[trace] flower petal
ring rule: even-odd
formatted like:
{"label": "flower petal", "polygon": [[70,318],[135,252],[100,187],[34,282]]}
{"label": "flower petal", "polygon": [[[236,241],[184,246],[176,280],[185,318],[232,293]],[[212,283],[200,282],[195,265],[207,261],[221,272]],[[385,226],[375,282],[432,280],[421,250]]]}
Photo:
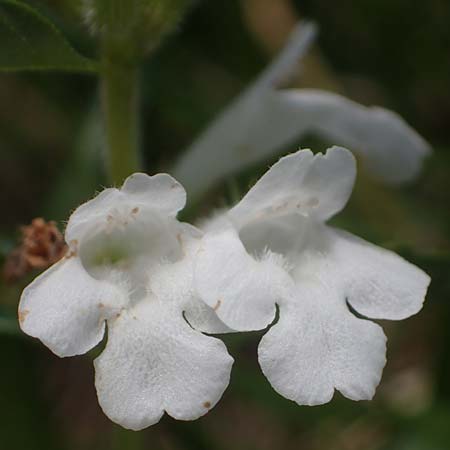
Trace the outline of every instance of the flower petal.
{"label": "flower petal", "polygon": [[108,188],[91,200],[78,207],[70,217],[65,233],[67,242],[80,241],[87,234],[91,234],[106,225],[108,221],[108,217],[116,211],[127,217],[127,223],[141,219],[143,211],[145,216],[157,214],[161,216],[173,217],[184,207],[186,200],[186,193],[183,187],[173,178],[166,174],[159,174],[152,176],[141,173],[135,173],[126,179],[121,189]]}
{"label": "flower petal", "polygon": [[166,303],[173,303],[178,305],[182,309],[186,319],[193,328],[199,331],[212,334],[233,332],[217,316],[214,311],[199,298],[194,288],[194,263],[199,249],[200,243],[199,237],[201,237],[199,230],[186,224],[181,224],[181,231],[178,235],[178,239],[183,252],[183,258],[177,262],[171,263],[163,263],[153,267],[151,273],[148,288],[157,298]]}
{"label": "flower petal", "polygon": [[115,310],[119,310],[123,301],[122,293],[109,284],[94,279],[84,270],[78,258],[74,257],[68,259],[64,259],[54,265],[37,278],[23,291],[19,306],[19,320],[22,330],[29,335],[38,338],[57,355],[61,357],[83,354],[100,342],[104,334],[104,320]]}
{"label": "flower petal", "polygon": [[81,205],[72,213],[67,224],[65,232],[65,239],[68,244],[78,243],[79,240],[83,238],[85,234],[96,228],[99,221],[105,221],[108,210],[116,205],[122,200],[123,196],[118,189],[112,188],[107,188],[100,192],[96,197]]}
{"label": "flower petal", "polygon": [[199,298],[192,298],[191,301],[186,304],[184,308],[184,315],[189,324],[195,329],[204,333],[213,334],[221,334],[235,332],[223,323],[212,308],[207,305]]}
{"label": "flower petal", "polygon": [[387,183],[400,183],[408,181],[417,176],[422,167],[424,158],[430,153],[430,147],[400,116],[393,112],[379,107],[366,107],[343,97],[329,92],[310,89],[295,89],[280,91],[272,96],[272,110],[278,112],[280,128],[277,133],[284,136],[286,143],[300,136],[299,130],[301,126],[302,132],[314,132],[327,138],[330,142],[347,147],[353,151],[360,152],[369,170]]}
{"label": "flower petal", "polygon": [[277,392],[301,405],[319,405],[330,401],[336,388],[345,396],[353,400],[367,400],[372,398],[379,383],[385,362],[386,339],[381,327],[369,321],[356,318],[346,308],[345,299],[323,285],[303,283],[296,292],[295,301],[280,306],[280,319],[261,340],[258,351],[260,364],[264,374]]}
{"label": "flower petal", "polygon": [[[314,35],[314,29],[310,26],[294,32],[292,43],[258,79],[255,83],[240,96],[194,141],[172,171],[186,186],[193,198],[197,197],[222,178],[275,154],[302,137],[305,133],[314,132],[327,138],[331,141],[361,153],[369,169],[387,183],[401,183],[413,179],[420,171],[425,157],[430,153],[430,146],[396,113],[377,107],[368,108],[334,93],[311,89],[274,90],[277,82],[291,72]],[[199,170],[203,176],[198,178]]]}
{"label": "flower petal", "polygon": [[[324,282],[332,284],[346,296],[350,304],[361,314],[369,318],[380,319],[401,320],[417,313],[422,307],[430,280],[429,276],[420,269],[392,252],[376,246],[341,230],[325,227],[322,233],[318,234],[312,252],[306,251],[302,259],[298,263],[300,272],[310,271]],[[317,258],[310,254],[316,253]]]}
{"label": "flower petal", "polygon": [[264,86],[267,88],[273,88],[278,86],[298,71],[298,65],[309,49],[316,37],[317,33],[317,28],[314,23],[302,21],[296,25],[291,33],[287,42],[281,52],[275,58],[260,76],[255,84]]}
{"label": "flower petal", "polygon": [[297,282],[307,279],[315,279],[324,284],[329,285],[342,294],[359,313],[367,317],[379,319],[401,320],[417,313],[422,307],[430,280],[429,276],[420,269],[394,253],[369,243],[344,231],[335,229],[300,216],[291,215],[280,218],[272,218],[244,227],[239,235],[246,248],[251,251],[260,251],[265,247],[276,253],[281,253],[292,269],[290,273]]}
{"label": "flower petal", "polygon": [[331,147],[325,155],[321,154],[313,155],[310,150],[301,150],[293,154],[283,157],[266,172],[240,202],[229,212],[229,216],[239,229],[252,222],[276,216],[282,216],[295,212],[307,216],[313,216],[320,221],[324,221],[338,212],[344,207],[351,193],[356,175],[356,169],[354,157],[348,150],[338,147]]}
{"label": "flower petal", "polygon": [[243,227],[239,232],[239,236],[247,251],[253,254],[259,254],[265,249],[284,256],[289,266],[294,266],[298,258],[298,254],[306,246],[309,235],[311,222],[310,218],[302,216],[298,214],[290,214],[280,217],[270,217]]}
{"label": "flower petal", "polygon": [[315,26],[310,23],[301,22],[294,30],[286,46],[256,81],[226,108],[220,115],[194,142],[185,152],[171,172],[184,184],[192,198],[197,198],[214,184],[227,176],[265,159],[279,149],[280,145],[286,142],[283,135],[276,133],[279,121],[277,111],[272,111],[270,101],[271,95],[277,84],[289,77],[295,69],[315,36]]}
{"label": "flower petal", "polygon": [[127,178],[124,183],[121,190],[122,192],[131,196],[137,201],[170,216],[174,216],[186,205],[186,191],[180,183],[171,176],[167,174],[157,174],[152,176],[142,173],[135,173]]}
{"label": "flower petal", "polygon": [[283,267],[282,261],[277,261],[273,254],[258,261],[248,254],[234,230],[227,230],[220,233],[205,236],[198,254],[195,272],[195,284],[202,300],[214,310],[221,321],[234,330],[241,331],[255,330],[264,328],[274,320],[276,311],[275,303],[280,299],[291,284],[290,278]]}
{"label": "flower petal", "polygon": [[191,328],[183,318],[180,311],[171,308],[166,304],[155,300],[141,303],[131,311],[126,311],[116,320],[109,322],[108,342],[104,351],[95,361],[97,393],[101,407],[111,420],[129,429],[139,430],[158,422],[165,411],[174,418],[182,420],[193,420],[205,414],[217,403],[228,384],[233,360],[220,340],[202,335]]}

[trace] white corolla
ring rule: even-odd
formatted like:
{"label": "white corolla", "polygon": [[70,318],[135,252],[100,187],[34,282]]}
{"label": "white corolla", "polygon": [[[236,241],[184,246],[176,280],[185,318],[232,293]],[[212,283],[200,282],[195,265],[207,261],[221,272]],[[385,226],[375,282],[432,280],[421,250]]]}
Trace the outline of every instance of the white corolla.
{"label": "white corolla", "polygon": [[[261,368],[275,390],[282,395],[303,405],[317,405],[330,401],[335,389],[352,400],[372,399],[385,365],[386,339],[380,326],[364,318],[400,320],[413,315],[421,309],[430,278],[421,270],[390,251],[381,248],[324,223],[343,208],[351,193],[356,173],[355,157],[345,148],[333,147],[324,155],[303,150],[282,158],[267,172],[235,207],[205,225],[206,232],[196,261],[195,282],[201,297],[227,326],[238,331],[263,329],[274,321],[278,304],[280,318],[263,337],[258,351]],[[360,314],[359,318],[350,308]]]}
{"label": "white corolla", "polygon": [[[293,33],[289,42],[272,64],[196,139],[182,156],[174,168],[173,173],[186,187],[191,197],[195,198],[219,180],[252,164],[264,160],[281,151],[307,133],[311,133],[323,137],[333,144],[343,145],[360,154],[366,167],[379,178],[388,183],[396,184],[412,180],[420,171],[424,158],[431,152],[428,144],[396,113],[380,107],[366,107],[335,93],[314,89],[281,89],[280,85],[288,79],[297,68],[299,60],[303,57],[315,35],[315,27],[309,23],[300,23]],[[198,176],[200,170],[203,176]]]}
{"label": "white corolla", "polygon": [[105,189],[97,197],[76,209],[70,218],[65,235],[70,250],[64,258],[33,281],[23,292],[19,307],[19,319],[23,332],[38,338],[60,357],[84,354],[103,339],[107,323],[108,339],[105,349],[95,361],[96,387],[101,407],[110,418],[124,427],[137,430],[158,422],[165,411],[174,418],[188,420],[200,417],[216,404],[228,384],[233,361],[221,340],[201,334],[197,329],[221,328],[219,322],[210,309],[198,301],[193,290],[193,257],[197,253],[200,234],[198,230],[176,219],[177,212],[185,206],[186,194],[182,186],[171,177],[164,174],[153,176],[137,173],[128,178],[121,189]]}

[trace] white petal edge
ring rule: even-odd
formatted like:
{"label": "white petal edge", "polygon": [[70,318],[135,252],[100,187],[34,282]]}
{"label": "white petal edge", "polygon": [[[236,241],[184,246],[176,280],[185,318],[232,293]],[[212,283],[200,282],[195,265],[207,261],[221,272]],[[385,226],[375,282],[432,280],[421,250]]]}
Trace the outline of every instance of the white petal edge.
{"label": "white petal edge", "polygon": [[78,258],[74,257],[61,260],[35,279],[23,292],[19,304],[19,320],[21,328],[25,333],[41,340],[52,352],[61,357],[66,357],[84,354],[100,342],[103,338],[105,326],[105,319],[121,306],[123,299],[124,293],[109,284],[92,278],[83,268]]}
{"label": "white petal edge", "polygon": [[75,249],[79,240],[83,238],[85,234],[96,227],[96,223],[100,221],[105,221],[108,210],[116,205],[123,200],[123,195],[117,188],[106,188],[97,195],[95,197],[76,208],[69,218],[65,231],[65,238],[67,243],[74,246]]}
{"label": "white petal edge", "polygon": [[194,329],[206,334],[220,334],[233,333],[235,331],[223,323],[212,308],[207,305],[199,298],[192,298],[184,307],[184,315],[187,321]]}
{"label": "white petal edge", "polygon": [[78,207],[70,216],[65,233],[67,243],[81,240],[88,233],[97,229],[99,223],[105,224],[109,212],[115,208],[120,208],[125,204],[130,211],[134,210],[137,212],[141,209],[148,212],[156,211],[161,215],[173,217],[186,205],[186,193],[183,187],[174,178],[167,174],[159,174],[152,176],[142,173],[136,173],[129,176],[125,181],[121,189],[108,188],[99,193],[96,197]]}
{"label": "white petal edge", "polygon": [[281,261],[277,260],[276,255],[269,255],[263,259],[257,260],[248,254],[235,230],[227,230],[220,233],[205,235],[198,253],[194,274],[195,286],[200,297],[209,307],[213,308],[219,319],[232,329],[238,331],[246,331],[263,329],[274,320],[276,312],[275,303],[279,302],[292,282]]}
{"label": "white petal edge", "polygon": [[128,429],[139,430],[157,423],[165,412],[177,420],[194,420],[204,415],[218,402],[229,382],[231,367],[234,361],[227,352],[224,344],[216,338],[205,336],[191,328],[182,317],[181,312],[168,307],[157,300],[140,303],[134,310],[124,312],[118,319],[109,323],[108,343],[102,354],[95,360],[96,386],[100,405],[107,416],[115,422]]}
{"label": "white petal edge", "polygon": [[285,82],[291,76],[299,71],[298,65],[308,51],[317,36],[317,26],[312,22],[301,21],[293,29],[284,47],[281,51],[263,72],[255,83],[261,90],[265,87],[270,89],[278,86],[281,82]]}
{"label": "white petal edge", "polygon": [[341,295],[345,297],[356,311],[366,317],[374,319],[402,320],[415,314],[422,308],[430,279],[427,274],[395,253],[369,243],[349,233],[324,225],[314,224],[304,236],[305,246],[294,258],[292,276],[298,283],[305,279],[314,279],[323,284],[331,286]]}
{"label": "white petal edge", "polygon": [[360,153],[368,170],[387,183],[396,184],[407,182],[413,179],[419,174],[425,158],[431,151],[427,142],[396,113],[380,107],[367,107],[334,93],[311,89],[293,89],[280,91],[272,95],[271,109],[277,112],[280,118],[278,122],[282,125],[278,133],[283,134],[286,142],[300,137],[300,133],[312,132],[322,136],[334,144],[341,145]]}
{"label": "white petal edge", "polygon": [[314,156],[310,150],[301,150],[282,158],[265,173],[238,204],[230,210],[229,216],[238,229],[252,222],[276,216],[282,216],[295,212],[305,216],[310,216],[320,221],[325,221],[344,208],[352,191],[356,175],[356,165],[355,160],[351,152],[341,147],[331,147],[325,154],[319,153]]}
{"label": "white petal edge", "polygon": [[162,173],[152,176],[142,173],[135,173],[126,179],[121,189],[123,193],[128,194],[143,204],[147,204],[152,208],[157,210],[170,216],[174,216],[186,205],[186,191],[180,183],[170,175]]}
{"label": "white petal edge", "polygon": [[285,79],[298,69],[298,64],[308,49],[316,34],[316,29],[313,23],[301,22],[294,30],[286,46],[270,65],[262,73],[255,82],[233,101],[193,143],[186,151],[171,171],[186,187],[191,198],[197,198],[210,187],[227,176],[265,159],[279,149],[277,144],[281,143],[284,137],[278,135],[274,124],[278,122],[277,113],[272,113],[269,102],[270,95],[278,82]]}
{"label": "white petal edge", "polygon": [[337,294],[331,291],[325,286],[303,283],[296,293],[295,302],[281,305],[279,321],[262,338],[258,351],[258,357],[263,372],[274,389],[283,396],[301,405],[319,405],[327,403],[332,399],[335,389],[339,391],[346,397],[353,400],[371,400],[381,379],[383,369],[386,362],[386,339],[381,327],[369,321],[356,318],[347,309],[343,298],[337,298]]}
{"label": "white petal edge", "polygon": [[[288,90],[260,89],[256,85],[243,93],[189,148],[172,171],[186,186],[194,199],[219,180],[284,150],[288,150],[307,133],[314,133],[325,138],[334,144],[338,144],[360,153],[368,170],[387,184],[399,184],[411,181],[420,173],[424,160],[431,152],[429,144],[396,113],[380,107],[367,107],[331,92],[311,89],[292,89]],[[204,176],[198,177],[198,171],[204,170]]]}
{"label": "white petal edge", "polygon": [[157,298],[166,303],[177,304],[183,311],[185,317],[189,324],[195,329],[202,332],[210,334],[219,334],[233,332],[230,328],[220,321],[213,309],[206,305],[198,296],[194,288],[194,264],[197,253],[201,244],[200,238],[202,235],[199,230],[186,224],[181,224],[181,231],[178,235],[178,240],[181,246],[183,253],[183,258],[175,263],[160,264],[152,268],[150,276],[150,280],[149,289]]}
{"label": "white petal edge", "polygon": [[422,308],[430,281],[430,277],[423,271],[393,252],[374,245],[345,231],[327,228],[329,239],[332,243],[330,256],[333,261],[333,267],[324,269],[323,278],[333,276],[337,285],[341,285],[342,289],[353,308],[364,316],[375,319],[401,320],[416,314]]}

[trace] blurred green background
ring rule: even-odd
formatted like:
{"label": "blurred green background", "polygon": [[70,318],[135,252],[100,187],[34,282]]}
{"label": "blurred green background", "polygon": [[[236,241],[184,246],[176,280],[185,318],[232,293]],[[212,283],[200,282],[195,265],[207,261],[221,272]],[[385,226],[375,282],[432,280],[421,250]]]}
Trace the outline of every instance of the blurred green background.
{"label": "blurred green background", "polygon": [[[398,252],[431,274],[432,282],[425,308],[417,316],[402,322],[381,322],[388,337],[388,364],[373,402],[352,402],[337,394],[330,404],[318,407],[300,407],[276,394],[259,370],[255,350],[262,333],[223,337],[236,361],[229,387],[218,405],[199,421],[182,423],[165,416],[159,424],[139,433],[124,431],[104,417],[98,405],[93,384],[92,355],[58,360],[45,346],[8,328],[0,334],[0,449],[68,449],[176,449],[441,450],[450,449],[450,2],[446,0],[415,2],[404,0],[371,0],[330,2],[325,0],[204,0],[197,3],[178,29],[145,64],[142,72],[144,169],[148,172],[170,171],[173,162],[220,110],[252,80],[282,46],[298,18],[312,18],[320,27],[319,38],[294,85],[331,89],[365,104],[378,104],[397,111],[432,144],[434,151],[418,180],[402,188],[386,187],[361,171],[349,206],[334,222],[378,244]],[[106,184],[96,77],[55,73],[0,74],[0,249],[3,260],[17,243],[19,227],[37,217],[58,221],[61,229],[71,210]],[[96,55],[95,43],[73,13],[73,0],[29,1],[39,8],[64,31],[73,45],[85,55]],[[191,206],[184,218],[193,221],[215,207],[230,203],[262,174],[275,157],[212,189],[200,203]],[[0,285],[0,319],[14,317],[20,292],[32,276],[13,284]],[[308,137],[297,143],[320,151],[328,144]]]}

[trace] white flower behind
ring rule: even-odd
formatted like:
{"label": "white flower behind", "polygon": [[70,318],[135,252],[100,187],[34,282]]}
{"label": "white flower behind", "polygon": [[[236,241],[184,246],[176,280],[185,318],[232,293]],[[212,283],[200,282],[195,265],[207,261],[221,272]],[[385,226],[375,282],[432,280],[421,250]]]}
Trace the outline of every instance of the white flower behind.
{"label": "white flower behind", "polygon": [[326,221],[344,207],[351,193],[356,173],[354,156],[346,149],[333,147],[324,154],[313,155],[309,150],[302,150],[281,159],[267,172],[235,207],[209,224],[200,249],[195,272],[196,285],[202,298],[230,328],[240,331],[263,329],[275,319],[277,303],[279,307],[279,320],[264,336],[259,346],[259,361],[264,373],[272,385],[280,394],[301,404],[314,405],[328,402],[336,389],[352,400],[372,399],[384,368],[386,339],[380,326],[370,321],[354,316],[348,305],[364,317],[400,320],[416,313],[421,309],[430,278],[422,271],[395,254],[349,234],[326,225]]}
{"label": "white flower behind", "polygon": [[[315,26],[309,23],[300,23],[294,31],[287,45],[266,70],[236,99],[218,117],[190,146],[173,169],[173,173],[187,188],[192,199],[204,192],[219,180],[257,162],[265,160],[308,133],[323,137],[332,143],[345,146],[361,155],[368,169],[387,183],[401,183],[413,179],[420,171],[424,158],[431,152],[428,145],[397,113],[378,107],[367,107],[330,92],[311,89],[279,89],[281,83],[286,81],[298,68],[298,63],[306,53],[315,36]],[[200,178],[198,171],[205,167]]]}
{"label": "white flower behind", "polygon": [[[168,175],[161,174],[151,177],[140,173],[129,176],[121,189],[105,189],[97,197],[81,206],[70,216],[65,235],[70,248],[66,257],[34,280],[23,292],[19,307],[20,326],[24,332],[39,339],[60,357],[84,354],[103,339],[106,323],[108,327],[108,341],[104,350],[95,361],[97,393],[101,407],[112,420],[127,428],[138,430],[158,422],[165,411],[174,418],[185,420],[195,419],[203,415],[218,402],[228,383],[233,360],[220,340],[202,334],[195,329],[226,328],[207,307],[197,300],[193,287],[193,259],[198,250],[201,234],[198,230],[175,219],[178,211],[184,207],[186,194],[182,186]],[[191,326],[184,320],[183,313],[189,319]]]}

